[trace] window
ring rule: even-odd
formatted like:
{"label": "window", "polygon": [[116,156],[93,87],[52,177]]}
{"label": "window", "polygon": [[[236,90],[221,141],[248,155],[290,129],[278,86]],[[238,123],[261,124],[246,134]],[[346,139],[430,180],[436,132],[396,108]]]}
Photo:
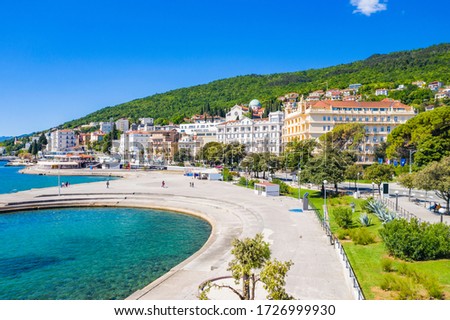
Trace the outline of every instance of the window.
{"label": "window", "polygon": [[323,121],[326,121],[326,116],[323,116]]}
{"label": "window", "polygon": [[388,125],[387,130],[388,133],[391,132],[391,127],[389,126]]}
{"label": "window", "polygon": [[377,117],[374,117],[373,120],[373,122],[377,122]]}
{"label": "window", "polygon": [[373,132],[377,132],[377,127],[374,127],[373,130]]}
{"label": "window", "polygon": [[365,120],[367,122],[369,122],[369,117],[366,117]]}
{"label": "window", "polygon": [[394,116],[394,122],[398,122],[398,117],[396,116]]}
{"label": "window", "polygon": [[326,131],[326,126],[323,126],[323,131]]}
{"label": "window", "polygon": [[383,128],[382,126],[380,129],[381,132],[384,132],[385,130],[384,126]]}
{"label": "window", "polygon": [[328,115],[328,121],[332,120],[331,119],[330,115],[329,117]]}

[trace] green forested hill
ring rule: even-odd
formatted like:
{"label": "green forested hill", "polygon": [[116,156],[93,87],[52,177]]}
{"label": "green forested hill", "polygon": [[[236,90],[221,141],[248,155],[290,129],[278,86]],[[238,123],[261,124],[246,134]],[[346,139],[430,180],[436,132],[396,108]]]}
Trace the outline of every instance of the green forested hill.
{"label": "green forested hill", "polygon": [[[180,122],[184,116],[190,116],[203,110],[209,110],[213,114],[221,114],[235,104],[247,103],[252,99],[258,98],[265,107],[275,108],[278,103],[276,98],[289,92],[297,92],[301,94],[306,94],[317,89],[336,88],[345,88],[352,83],[360,83],[364,85],[361,90],[364,94],[370,94],[373,89],[382,87],[394,88],[401,84],[407,84],[417,80],[423,80],[427,82],[438,80],[450,84],[450,44],[441,44],[422,49],[374,55],[365,60],[321,69],[314,69],[296,72],[265,75],[247,75],[214,81],[207,84],[173,90],[168,92],[138,99],[111,107],[101,109],[82,118],[65,123],[62,127],[73,127],[93,121],[106,121],[111,118],[127,117],[135,121],[140,117],[153,117],[160,123],[167,121]],[[434,96],[430,90],[418,90],[424,92],[416,92],[410,88],[408,92],[394,98],[401,99],[406,103],[418,105],[425,101],[430,102]]]}

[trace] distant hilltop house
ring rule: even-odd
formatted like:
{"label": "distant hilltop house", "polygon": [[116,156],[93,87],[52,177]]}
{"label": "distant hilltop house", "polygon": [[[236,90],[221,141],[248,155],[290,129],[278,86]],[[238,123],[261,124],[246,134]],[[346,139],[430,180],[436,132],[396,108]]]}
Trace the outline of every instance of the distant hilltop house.
{"label": "distant hilltop house", "polygon": [[426,86],[426,82],[424,81],[419,80],[419,81],[412,82],[413,85],[415,85],[420,88],[424,88]]}
{"label": "distant hilltop house", "polygon": [[435,81],[433,82],[432,82],[428,84],[428,88],[433,91],[438,91],[443,85],[443,83],[439,81]]}
{"label": "distant hilltop house", "polygon": [[387,96],[389,92],[389,90],[384,88],[380,89],[376,89],[375,94],[377,96],[383,95]]}
{"label": "distant hilltop house", "polygon": [[435,94],[435,99],[441,99],[450,98],[450,86],[443,89],[440,89],[438,93]]}

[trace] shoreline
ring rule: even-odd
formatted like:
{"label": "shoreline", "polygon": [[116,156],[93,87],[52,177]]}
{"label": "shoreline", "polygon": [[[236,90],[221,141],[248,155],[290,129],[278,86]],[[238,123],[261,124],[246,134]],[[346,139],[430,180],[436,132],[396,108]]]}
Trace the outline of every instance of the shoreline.
{"label": "shoreline", "polygon": [[[132,294],[126,299],[165,300],[190,300],[197,299],[198,285],[209,279],[230,274],[227,270],[229,261],[233,258],[230,251],[232,240],[236,238],[252,237],[257,233],[263,233],[271,245],[273,257],[282,260],[292,260],[294,264],[287,280],[287,290],[295,296],[301,299],[321,300],[326,299],[354,299],[351,283],[347,280],[345,270],[338,258],[334,248],[330,246],[313,213],[294,214],[288,210],[298,206],[298,201],[286,197],[268,198],[257,196],[253,191],[240,188],[224,182],[200,180],[195,180],[195,188],[188,187],[193,178],[184,176],[180,172],[154,171],[131,171],[124,175],[126,179],[113,180],[108,188],[101,182],[71,185],[69,189],[63,188],[59,197],[57,187],[28,190],[13,194],[0,194],[0,212],[50,208],[99,206],[153,208],[193,215],[205,220],[211,225],[210,237],[198,251],[157,279]],[[223,292],[219,298],[232,299],[236,298]],[[161,180],[166,181],[166,188],[161,188]],[[67,169],[76,175],[81,171]]]}

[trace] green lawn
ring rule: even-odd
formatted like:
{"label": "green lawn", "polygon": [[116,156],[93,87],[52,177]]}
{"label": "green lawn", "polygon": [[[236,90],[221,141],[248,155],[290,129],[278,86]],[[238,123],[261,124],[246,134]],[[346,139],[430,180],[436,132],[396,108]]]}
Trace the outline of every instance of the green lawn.
{"label": "green lawn", "polygon": [[[388,273],[383,271],[382,264],[382,259],[391,259],[395,270],[401,264],[406,263],[397,259],[390,258],[379,236],[378,230],[383,227],[380,221],[374,215],[369,215],[372,220],[372,225],[365,228],[376,237],[376,243],[365,245],[357,245],[350,240],[340,240],[343,246],[360,284],[366,299],[394,299],[398,296],[395,293],[383,291],[380,287]],[[424,275],[433,277],[437,280],[445,294],[445,299],[450,299],[450,260],[440,260],[436,261],[414,262],[408,262],[405,264]],[[353,229],[359,228],[359,217],[363,210],[361,206],[364,200],[362,199],[355,199],[351,196],[340,196],[338,197],[328,197],[327,202],[331,229],[335,235],[344,230],[335,223],[332,212],[334,208],[341,206],[345,206],[349,207],[351,202],[355,203],[355,211],[353,214]],[[301,188],[301,197],[305,192],[309,192],[309,201],[319,212],[320,216],[323,217],[323,207],[324,202],[320,191]],[[298,189],[290,187],[288,196],[298,198]],[[390,275],[398,275],[395,271]]]}
{"label": "green lawn", "polygon": [[[378,231],[382,226],[381,222],[373,215],[369,215],[372,220],[372,225],[366,228],[376,237],[376,243],[365,245],[356,245],[350,240],[340,240],[343,246],[360,284],[366,299],[394,299],[396,294],[386,293],[380,287],[387,273],[382,270],[382,265],[381,260],[389,257],[388,253],[380,239]],[[445,298],[450,300],[450,260],[439,260],[437,261],[415,262],[409,262],[406,264],[424,275],[430,275],[436,278],[445,293]],[[335,222],[332,213],[334,208],[341,206],[345,206],[349,207],[351,202],[355,203],[355,211],[353,215],[353,228],[359,227],[359,215],[364,212],[361,206],[364,201],[363,199],[355,199],[351,196],[329,197],[327,201],[331,229],[335,235],[342,230]],[[322,206],[324,202],[320,192],[316,190],[308,190],[302,189],[302,196],[305,192],[309,192],[309,202],[318,209],[323,218]],[[294,197],[298,197],[298,189],[291,188],[290,196]],[[392,259],[394,266],[405,262]]]}

